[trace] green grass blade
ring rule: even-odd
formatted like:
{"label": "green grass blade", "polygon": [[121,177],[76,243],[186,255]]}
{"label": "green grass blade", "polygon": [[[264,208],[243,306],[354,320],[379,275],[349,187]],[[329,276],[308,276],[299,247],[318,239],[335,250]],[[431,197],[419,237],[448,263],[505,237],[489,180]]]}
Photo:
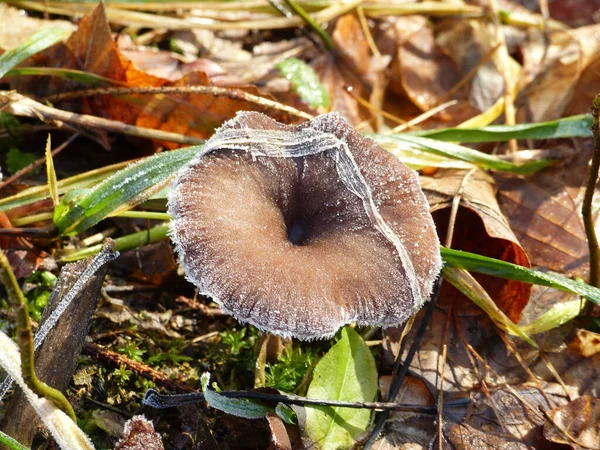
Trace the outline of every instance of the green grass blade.
{"label": "green grass blade", "polygon": [[[123,163],[118,163],[63,179],[57,183],[57,190],[60,195],[73,190],[92,187],[127,165],[128,161]],[[47,184],[33,187],[24,190],[17,194],[0,200],[0,211],[4,211],[50,198],[49,190]]]}
{"label": "green grass blade", "polygon": [[582,311],[586,303],[586,302],[579,299],[561,303],[557,303],[551,306],[551,308],[533,322],[519,327],[523,332],[532,335],[542,333],[558,327],[577,317]]}
{"label": "green grass blade", "polygon": [[20,68],[15,68],[6,73],[7,76],[19,75],[32,76],[52,76],[75,81],[85,85],[96,86],[111,86],[117,84],[123,84],[98,75],[83,71],[73,69],[42,67],[22,67]]}
{"label": "green grass blade", "polygon": [[399,148],[403,150],[410,149],[417,152],[427,152],[453,159],[469,162],[488,169],[524,174],[532,173],[546,167],[552,163],[550,160],[541,160],[533,161],[522,164],[516,164],[502,159],[498,157],[481,152],[456,144],[423,137],[405,134],[389,135],[385,135],[373,133],[364,134],[375,141],[384,148],[393,153],[395,153]]}
{"label": "green grass blade", "polygon": [[573,116],[547,122],[510,125],[494,125],[478,128],[453,128],[430,130],[406,133],[415,136],[426,137],[443,141],[468,143],[491,142],[500,142],[512,139],[545,139],[575,137],[591,137],[592,116],[587,114]]}
{"label": "green grass blade", "polygon": [[532,284],[546,286],[574,293],[596,304],[600,305],[600,289],[596,288],[585,283],[573,280],[557,274],[538,271],[503,261],[467,252],[449,249],[442,247],[441,250],[442,257],[447,265],[471,271]]}
{"label": "green grass blade", "polygon": [[23,445],[11,437],[1,431],[0,432],[0,443],[6,445],[9,449],[14,450],[29,450],[28,447],[23,446]]}
{"label": "green grass blade", "polygon": [[[168,239],[169,223],[164,223],[155,227],[113,239],[115,240],[115,251],[125,251],[130,249],[139,247],[163,240]],[[99,244],[69,252],[61,252],[57,253],[57,261],[61,263],[74,262],[94,255],[100,252],[105,244]]]}
{"label": "green grass blade", "polygon": [[118,172],[93,188],[82,192],[63,197],[61,203],[55,210],[54,224],[62,234],[75,234],[87,229],[106,217],[120,213],[137,205],[162,189],[175,175],[178,170],[186,164],[197,154],[201,147],[195,146],[178,150],[160,153],[151,157],[139,161]]}
{"label": "green grass blade", "polygon": [[55,28],[48,28],[42,30],[29,38],[21,45],[4,53],[0,58],[0,78],[5,76],[7,72],[26,59],[64,39],[70,35],[71,31]]}

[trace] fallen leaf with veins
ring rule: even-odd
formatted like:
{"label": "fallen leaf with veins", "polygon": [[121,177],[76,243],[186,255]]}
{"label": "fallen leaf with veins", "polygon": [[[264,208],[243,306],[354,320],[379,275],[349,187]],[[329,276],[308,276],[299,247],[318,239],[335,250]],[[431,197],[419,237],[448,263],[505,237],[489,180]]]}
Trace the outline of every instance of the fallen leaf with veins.
{"label": "fallen leaf with veins", "polygon": [[588,163],[592,150],[592,142],[588,140],[577,140],[580,150],[573,160],[543,170],[537,173],[524,177],[495,173],[494,177],[498,186],[498,197],[500,205],[515,235],[526,252],[533,266],[546,267],[553,271],[587,279],[589,274],[588,261],[588,246],[582,219],[580,214]]}
{"label": "fallen leaf with veins", "polygon": [[554,409],[546,413],[549,420],[545,425],[544,430],[544,434],[546,438],[553,442],[570,445],[573,449],[592,449],[597,448],[600,441],[600,399],[589,396],[582,396],[567,404]]}
{"label": "fallen leaf with veins", "polygon": [[[598,36],[600,25],[590,25],[585,27],[564,31],[558,31],[551,34],[550,39],[550,44],[547,48],[542,30],[529,29],[529,38],[521,48],[523,56],[523,76],[521,82],[522,97],[521,102],[525,105],[518,111],[522,122],[540,122],[557,119],[563,115],[566,109],[574,97],[582,76],[588,66],[598,60],[600,52],[600,40]],[[591,97],[590,102],[586,104],[588,108],[591,103]],[[580,91],[577,98],[581,97]],[[576,105],[577,109],[582,106]]]}

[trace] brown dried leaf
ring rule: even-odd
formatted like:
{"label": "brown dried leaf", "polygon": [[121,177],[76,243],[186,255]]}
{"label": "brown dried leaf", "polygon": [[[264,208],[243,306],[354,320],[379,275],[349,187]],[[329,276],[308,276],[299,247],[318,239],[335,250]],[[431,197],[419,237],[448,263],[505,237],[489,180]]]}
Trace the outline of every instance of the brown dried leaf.
{"label": "brown dried leaf", "polygon": [[580,213],[588,162],[591,156],[592,142],[579,140],[581,148],[574,159],[565,164],[557,165],[526,177],[495,173],[494,176],[499,188],[498,198],[501,206],[515,235],[530,259],[533,266],[546,267],[550,270],[587,279],[589,274],[587,241]]}
{"label": "brown dried leaf", "polygon": [[[539,122],[557,119],[561,117],[572,100],[582,101],[582,93],[586,91],[589,82],[595,78],[593,72],[586,75],[585,83],[574,98],[575,93],[582,81],[581,77],[588,66],[598,60],[600,52],[600,40],[598,36],[600,25],[592,25],[571,30],[552,33],[550,45],[546,48],[544,37],[541,30],[533,29],[529,30],[529,37],[522,49],[524,63],[523,78],[520,84],[528,86],[523,91],[524,96],[522,100],[524,105],[519,112],[523,121]],[[574,104],[570,108],[571,112],[583,106]],[[591,104],[592,97],[583,102],[588,108]]]}
{"label": "brown dried leaf", "polygon": [[445,121],[459,123],[478,113],[477,109],[470,105],[468,99],[468,84],[452,95],[448,95],[449,91],[460,81],[463,75],[451,59],[443,53],[440,47],[436,44],[433,24],[423,16],[398,17],[394,23],[395,38],[397,42],[392,51],[395,52],[391,70],[390,88],[396,93],[405,93],[412,102],[422,111],[426,111],[440,104],[453,99],[458,100],[460,103],[440,113],[438,117]]}
{"label": "brown dried leaf", "polygon": [[593,24],[595,20],[595,16],[600,9],[600,0],[562,0],[558,1],[547,2],[550,16],[552,19],[561,21],[571,27],[576,27]]}
{"label": "brown dried leaf", "polygon": [[165,450],[161,439],[154,429],[152,422],[148,420],[143,416],[135,416],[125,423],[124,438],[116,445],[115,450]]}
{"label": "brown dried leaf", "polygon": [[494,434],[486,431],[482,431],[472,427],[467,424],[459,424],[451,422],[444,422],[443,429],[443,440],[442,449],[447,450],[453,449],[460,450],[491,450],[495,449],[510,450],[526,450],[531,448],[522,443],[509,440],[504,436]]}
{"label": "brown dried leaf", "polygon": [[330,110],[340,112],[354,127],[369,118],[370,113],[360,106],[355,97],[368,101],[370,100],[370,91],[378,74],[382,72],[385,66],[377,63],[370,55],[370,51],[358,19],[354,15],[348,14],[338,19],[332,37],[336,45],[336,54],[326,54],[314,59],[311,64],[329,94],[330,100]]}
{"label": "brown dried leaf", "polygon": [[141,246],[133,250],[123,252],[120,257],[114,264],[115,269],[119,271],[121,276],[126,277],[131,277],[145,284],[158,285],[162,284],[170,278],[174,276],[177,266],[171,244],[163,240],[163,242]]}
{"label": "brown dried leaf", "polygon": [[[475,168],[475,170],[441,170],[433,177],[421,176],[421,185],[428,199],[442,243],[445,241],[452,202],[456,196],[460,196],[460,205],[457,215],[452,244],[452,248],[468,251],[529,267],[529,259],[513,233],[496,200],[493,178],[483,171]],[[514,322],[518,322],[521,312],[527,303],[531,287],[522,283],[489,276],[475,275],[476,279],[493,298],[499,308]],[[448,293],[448,287],[443,290]]]}
{"label": "brown dried leaf", "polygon": [[291,450],[292,446],[285,425],[280,417],[273,413],[268,413],[266,417],[267,422],[271,433],[271,445],[269,446],[269,450]]}
{"label": "brown dried leaf", "polygon": [[332,37],[336,46],[336,55],[347,64],[358,74],[364,77],[368,74],[369,70],[370,52],[367,42],[359,21],[354,14],[348,14],[338,18]]}
{"label": "brown dried leaf", "polygon": [[[209,137],[215,128],[234,116],[238,110],[251,110],[266,111],[277,120],[284,122],[292,121],[286,113],[238,98],[193,93],[178,95],[151,95],[134,94],[118,97],[107,94],[84,99],[82,108],[84,112],[134,125],[205,138]],[[64,68],[82,70],[113,80],[118,85],[130,87],[167,87],[208,86],[212,83],[204,72],[193,72],[174,82],[148,74],[140,70],[120,52],[112,36],[103,4],[99,3],[97,7],[80,21],[78,30],[63,44],[58,45],[37,56],[34,60],[37,65],[52,65]],[[15,77],[20,91],[30,90],[37,96],[54,94],[83,89],[72,81],[54,81],[50,84],[39,86],[32,77]],[[273,99],[252,86],[237,86],[235,90]],[[175,145],[162,143],[170,148]]]}
{"label": "brown dried leaf", "polygon": [[[386,423],[388,440],[398,446],[408,444],[417,444],[425,447],[431,439],[431,436],[435,434],[435,426],[431,415],[414,412],[393,411]],[[397,396],[392,401],[396,403],[402,403],[423,406],[435,406],[435,400],[425,383],[417,378],[407,376]],[[391,381],[391,376],[382,376],[379,380],[380,390],[383,398],[387,398]]]}
{"label": "brown dried leaf", "polygon": [[600,442],[600,399],[589,396],[583,396],[576,399],[568,404],[554,409],[546,413],[549,419],[544,428],[544,434],[550,441],[569,445],[575,449],[597,449]]}
{"label": "brown dried leaf", "polygon": [[578,329],[575,336],[568,344],[570,349],[585,358],[589,358],[600,354],[600,334],[590,331],[582,329]]}
{"label": "brown dried leaf", "polygon": [[[453,60],[461,75],[461,78],[476,69],[475,73],[467,85],[468,89],[467,98],[473,107],[482,112],[488,109],[500,98],[504,90],[504,81],[502,75],[502,68],[504,61],[499,51],[492,52],[496,42],[495,29],[492,21],[480,21],[476,20],[458,21],[448,19],[438,25],[439,33],[436,40],[437,45],[442,49],[443,53]],[[482,61],[489,56],[489,60],[485,64],[480,65]]]}

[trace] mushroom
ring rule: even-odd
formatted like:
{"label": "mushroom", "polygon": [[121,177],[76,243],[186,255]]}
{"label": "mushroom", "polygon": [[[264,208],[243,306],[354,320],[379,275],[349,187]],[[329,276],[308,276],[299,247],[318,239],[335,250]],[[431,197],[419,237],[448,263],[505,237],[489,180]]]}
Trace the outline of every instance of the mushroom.
{"label": "mushroom", "polygon": [[416,173],[371,140],[364,137],[337,113],[325,114],[299,126],[287,126],[257,112],[242,112],[221,127],[188,166],[179,171],[169,197],[168,208],[172,218],[170,234],[188,279],[205,295],[212,297],[225,311],[241,321],[278,335],[306,339],[331,337],[341,327],[349,323],[387,327],[402,323],[417,311],[428,298],[442,265],[437,233]]}

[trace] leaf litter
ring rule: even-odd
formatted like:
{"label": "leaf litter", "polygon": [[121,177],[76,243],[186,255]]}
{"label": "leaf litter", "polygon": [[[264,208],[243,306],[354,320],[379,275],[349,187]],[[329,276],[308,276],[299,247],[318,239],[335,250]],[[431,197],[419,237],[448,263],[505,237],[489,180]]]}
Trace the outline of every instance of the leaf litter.
{"label": "leaf litter", "polygon": [[[284,104],[313,116],[318,112],[304,103],[275,65],[292,56],[310,63],[331,100],[331,106],[361,130],[384,133],[453,97],[458,103],[416,126],[415,131],[459,126],[477,114],[482,114],[470,128],[488,125],[490,112],[502,96],[504,79],[494,37],[494,25],[481,18],[436,16],[433,10],[415,10],[407,17],[379,14],[376,3],[363,6],[367,27],[361,26],[359,14],[330,15],[329,29],[340,52],[328,53],[298,32],[234,29],[238,20],[275,19],[249,5],[244,19],[219,9],[200,11],[202,21],[231,24],[231,30],[217,31],[190,26],[194,12],[183,7],[182,17],[128,12],[109,27],[108,21],[126,10],[99,7],[83,17],[69,40],[23,61],[22,65],[82,70],[111,80],[114,88],[222,86]],[[559,325],[533,337],[540,350],[497,329],[488,315],[446,285],[415,361],[401,401],[427,406],[439,405],[443,392],[444,414],[398,416],[389,422],[384,444],[391,448],[437,442],[448,448],[556,448],[566,443],[576,448],[594,448],[598,438],[598,329],[583,330],[578,323],[557,321]],[[74,378],[90,382],[72,384],[69,397],[76,401],[78,414],[94,409],[118,414],[145,413],[164,437],[165,447],[186,448],[192,415],[196,420],[194,435],[205,442],[225,442],[237,449],[244,433],[256,434],[248,443],[265,445],[287,432],[293,445],[300,445],[298,426],[255,426],[202,407],[192,414],[182,408],[164,414],[140,406],[144,392],[171,377],[170,391],[201,390],[201,374],[208,370],[224,389],[253,388],[256,330],[240,327],[230,319],[206,311],[219,311],[181,282],[171,264],[147,266],[158,246],[128,250],[129,272],[110,269],[109,294],[102,299],[90,333],[103,359],[85,355]],[[588,278],[587,242],[579,213],[586,170],[591,151],[591,139],[561,140],[519,140],[519,149],[576,148],[575,156],[529,176],[486,171],[470,166],[440,170],[421,163],[422,177],[442,238],[454,213],[452,247],[574,277]],[[502,26],[510,55],[521,68],[511,73],[519,91],[516,101],[519,123],[549,121],[588,112],[597,84],[599,53],[597,27],[592,20],[597,1],[550,2],[550,18],[546,32],[535,2],[499,1],[506,23]],[[205,138],[239,110],[262,111],[285,123],[297,123],[299,119],[282,110],[237,97],[190,93],[112,94],[108,92],[58,101],[51,106],[141,127]],[[557,305],[581,303],[578,296],[547,288],[476,274],[475,281],[516,326],[530,324]],[[49,76],[12,75],[5,79],[12,88],[35,99],[103,87]],[[100,243],[103,236],[143,232],[156,222],[141,219],[110,218],[57,245],[81,246],[84,241]],[[17,254],[30,265],[19,276],[43,267],[40,258],[57,248],[46,241],[0,236],[3,250]],[[126,160],[176,145],[155,138],[149,146],[94,130],[88,135]],[[399,331],[390,329],[382,336],[384,352],[374,346],[380,385],[391,372],[391,363],[401,345]],[[163,16],[163,29],[124,36],[118,20],[147,24]],[[506,145],[475,142],[467,146],[486,153],[503,154]],[[117,443],[90,421],[85,431],[99,442]],[[18,140],[20,151],[41,152],[34,135]],[[60,180],[76,173],[63,171],[65,154],[55,158]],[[41,175],[32,174],[20,189],[45,184]],[[75,29],[71,22],[53,19],[38,23]],[[310,369],[296,387],[303,394],[310,385]],[[11,220],[32,214],[32,210],[7,210]],[[319,356],[328,352],[328,343],[309,344]],[[13,14],[15,26],[7,35],[32,18]],[[166,376],[150,382],[146,367]],[[13,316],[3,308],[0,325],[9,324]],[[77,151],[104,154],[79,144]],[[53,13],[60,13],[61,3],[52,1]],[[151,198],[143,208],[158,206]],[[105,165],[101,155],[95,167]],[[52,212],[47,203],[40,212]],[[414,338],[409,332],[405,346]],[[0,196],[11,198],[7,189]]]}

